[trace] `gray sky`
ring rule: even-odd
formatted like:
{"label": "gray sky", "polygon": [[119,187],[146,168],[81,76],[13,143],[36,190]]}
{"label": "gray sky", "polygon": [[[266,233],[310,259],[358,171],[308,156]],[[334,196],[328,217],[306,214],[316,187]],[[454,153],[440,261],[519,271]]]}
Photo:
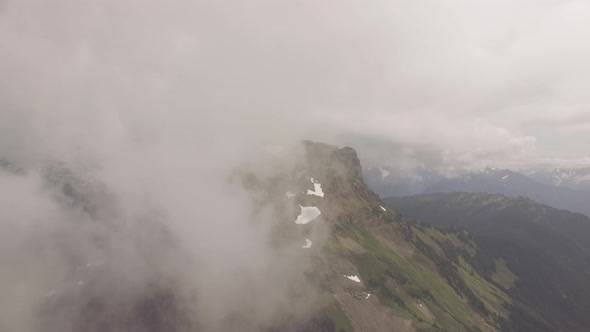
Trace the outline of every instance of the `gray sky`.
{"label": "gray sky", "polygon": [[437,155],[432,159],[459,165],[481,164],[504,165],[535,164],[541,162],[563,163],[571,165],[588,164],[588,151],[590,147],[590,96],[586,91],[590,78],[590,45],[585,42],[590,36],[590,3],[583,1],[448,2],[444,5],[424,2],[397,2],[385,4],[365,26],[370,26],[372,41],[360,41],[357,47],[371,53],[379,62],[368,87],[365,105],[339,119],[344,127],[348,122],[360,134],[374,135],[405,145],[407,155],[423,158],[426,152]]}
{"label": "gray sky", "polygon": [[[590,79],[590,4],[585,1],[453,1],[445,3],[422,1],[322,1],[229,1],[225,3],[177,1],[167,2],[107,1],[102,5],[76,4],[46,5],[8,1],[4,7],[0,33],[4,88],[3,103],[12,103],[20,94],[28,97],[28,105],[8,105],[48,113],[56,105],[64,115],[68,107],[76,114],[91,113],[96,118],[110,117],[111,125],[126,119],[139,126],[129,113],[156,120],[154,108],[167,107],[169,117],[182,112],[201,112],[201,116],[217,114],[216,125],[230,127],[234,118],[253,129],[247,134],[267,141],[312,138],[361,147],[378,140],[404,146],[404,154],[391,153],[393,162],[434,154],[427,159],[450,165],[517,165],[564,158],[572,165],[586,162],[590,145],[590,95],[586,92]],[[155,132],[165,127],[165,122],[155,121],[162,128],[150,128]],[[368,149],[360,153],[377,160]],[[31,101],[30,93],[44,91]],[[140,128],[147,136],[150,129]]]}

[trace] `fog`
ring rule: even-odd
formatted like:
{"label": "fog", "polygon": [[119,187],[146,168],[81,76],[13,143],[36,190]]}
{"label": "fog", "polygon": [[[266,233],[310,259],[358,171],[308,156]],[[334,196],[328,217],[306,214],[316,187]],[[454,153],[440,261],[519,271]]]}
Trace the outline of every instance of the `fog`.
{"label": "fog", "polygon": [[[552,89],[554,73],[546,73],[543,61],[522,67],[523,59],[540,50],[544,40],[530,37],[527,22],[554,17],[556,39],[580,28],[583,21],[570,4],[544,3],[538,7],[502,5],[482,8],[433,5],[431,9],[402,2],[336,2],[280,1],[276,2],[156,1],[6,1],[0,2],[0,186],[2,217],[0,225],[0,331],[39,331],[39,323],[58,331],[76,331],[76,317],[84,316],[76,299],[69,300],[58,313],[42,313],[47,294],[79,283],[71,272],[98,261],[104,278],[88,286],[83,296],[107,299],[103,317],[110,317],[131,305],[127,302],[145,295],[147,289],[168,289],[179,305],[178,315],[190,319],[177,329],[189,326],[214,331],[231,329],[232,323],[248,316],[254,330],[274,324],[288,312],[295,315],[313,307],[315,288],[306,286],[300,270],[306,263],[306,256],[273,246],[270,240],[276,220],[269,211],[257,214],[249,194],[228,177],[239,165],[248,164],[265,177],[273,168],[269,151],[292,146],[304,138],[357,146],[362,157],[371,162],[425,162],[463,166],[478,163],[520,163],[545,158],[584,158],[570,154],[549,155],[558,149],[550,145],[538,147],[546,126],[558,123],[569,126],[577,113],[556,117],[556,110],[585,103],[580,94],[564,94],[564,86],[586,86],[574,77],[582,65],[577,56],[589,50],[566,45],[563,58],[554,53],[548,64],[569,61],[558,81],[562,89]],[[537,106],[536,96],[549,88],[551,112],[528,123]],[[50,178],[71,183],[77,199],[61,192]],[[579,130],[573,137],[560,138],[560,147],[579,140]],[[460,34],[470,23],[475,26],[471,34]],[[300,157],[295,151],[282,166]],[[551,16],[556,8],[567,15]],[[559,26],[573,16],[571,25]],[[519,39],[506,37],[512,30]],[[295,289],[302,299],[292,298]]]}
{"label": "fog", "polygon": [[[278,245],[271,241],[276,222],[289,223],[292,211],[284,211],[282,221],[254,204],[249,194],[229,177],[242,164],[250,164],[262,177],[271,174],[269,146],[290,146],[306,136],[309,112],[297,113],[299,96],[291,96],[291,90],[306,82],[276,79],[302,69],[272,63],[274,57],[264,55],[266,41],[243,27],[277,19],[272,12],[257,14],[237,7],[232,12],[214,3],[161,3],[19,2],[3,2],[0,23],[2,88],[0,158],[4,163],[0,177],[2,198],[0,304],[0,330],[5,331],[197,330],[212,331],[247,330],[256,331],[274,326],[313,310],[317,297],[302,273],[308,261],[300,241]],[[300,154],[294,153],[287,161],[296,161]]]}

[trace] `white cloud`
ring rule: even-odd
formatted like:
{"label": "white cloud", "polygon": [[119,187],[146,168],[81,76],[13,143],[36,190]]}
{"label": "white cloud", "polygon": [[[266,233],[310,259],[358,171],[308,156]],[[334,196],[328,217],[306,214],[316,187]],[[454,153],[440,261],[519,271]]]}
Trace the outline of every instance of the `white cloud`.
{"label": "white cloud", "polygon": [[[230,263],[209,272],[227,277],[214,279],[218,286],[236,287],[230,278],[237,270],[253,276],[265,268],[248,264],[273,261],[264,247],[264,231],[246,227],[243,220],[250,207],[242,197],[220,184],[235,163],[256,159],[257,148],[287,144],[306,138],[357,146],[364,161],[392,158],[395,163],[413,162],[468,166],[487,164],[536,162],[540,160],[582,160],[590,147],[585,118],[577,118],[590,106],[590,61],[590,4],[582,1],[455,2],[353,1],[335,2],[277,1],[177,1],[141,3],[137,1],[28,1],[6,0],[0,7],[0,158],[33,169],[45,160],[57,160],[94,169],[118,198],[125,218],[144,212],[146,205],[161,207],[182,239],[196,252],[213,249]],[[218,299],[217,305],[205,308],[209,318],[221,314],[223,305],[238,305],[242,302],[204,291],[203,298]],[[218,245],[232,228],[230,241],[246,243],[245,247]],[[205,207],[225,206],[229,196],[234,204],[231,209],[198,208],[196,199]],[[236,290],[225,293],[249,298]]]}
{"label": "white cloud", "polygon": [[[546,140],[533,138],[541,131],[556,131],[550,123],[531,129],[530,121],[588,107],[590,100],[585,92],[590,74],[590,46],[584,42],[590,35],[588,3],[579,1],[509,2],[475,3],[467,1],[451,2],[348,2],[310,4],[300,0],[286,3],[254,1],[223,6],[205,2],[173,2],[167,6],[111,5],[88,5],[70,2],[52,7],[31,21],[4,14],[1,33],[6,77],[17,77],[4,92],[6,104],[24,93],[37,95],[24,106],[45,116],[51,104],[52,130],[71,137],[84,138],[89,128],[63,128],[63,117],[78,117],[81,122],[103,122],[114,133],[131,129],[139,140],[158,135],[162,128],[149,123],[168,124],[170,120],[154,114],[154,109],[174,109],[177,118],[193,121],[197,110],[214,109],[216,114],[231,114],[232,122],[226,121],[226,115],[201,117],[211,127],[250,126],[258,129],[249,134],[258,140],[312,138],[340,143],[343,133],[354,133],[445,153],[449,163],[477,162],[480,155],[496,156],[489,162],[499,162],[504,158],[526,160],[534,149],[540,158],[560,151],[545,148]],[[5,5],[7,13],[19,11],[26,16],[31,4],[13,1]],[[575,157],[578,149],[589,146],[578,144],[563,150],[561,157]],[[574,127],[576,141],[588,137]],[[562,137],[561,145],[570,146],[574,138]],[[94,132],[105,141],[113,136]],[[44,122],[29,125],[44,127]],[[128,111],[120,114],[122,104]],[[44,54],[42,62],[35,54]],[[134,24],[127,24],[132,15]]]}

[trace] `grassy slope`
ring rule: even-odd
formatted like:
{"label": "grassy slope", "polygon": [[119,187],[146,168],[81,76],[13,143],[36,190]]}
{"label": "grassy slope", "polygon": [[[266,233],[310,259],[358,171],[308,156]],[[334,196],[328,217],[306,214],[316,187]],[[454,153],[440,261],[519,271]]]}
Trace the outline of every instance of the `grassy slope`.
{"label": "grassy slope", "polygon": [[[347,148],[340,149],[320,144],[307,143],[306,165],[301,165],[297,175],[291,178],[281,175],[269,180],[259,179],[254,176],[246,177],[246,185],[261,192],[256,201],[262,204],[284,195],[285,191],[300,187],[296,184],[308,183],[307,175],[320,180],[327,198],[307,196],[297,197],[296,204],[317,206],[322,212],[322,218],[335,229],[331,241],[324,246],[327,253],[355,266],[368,292],[376,296],[381,304],[392,309],[396,315],[411,320],[419,331],[494,331],[499,319],[507,315],[503,305],[509,302],[504,293],[479,276],[468,263],[476,247],[466,234],[445,233],[430,227],[401,219],[397,213],[390,209],[383,211],[380,205],[386,206],[363,182],[359,161],[354,150]],[[327,302],[325,314],[321,321],[326,331],[351,331],[353,326],[366,327],[366,320],[355,319],[337,305],[338,301]],[[361,250],[347,249],[337,238],[349,238],[358,244]],[[328,275],[340,268],[328,265],[324,266]],[[384,317],[376,312],[373,318]],[[284,211],[284,207],[279,206],[277,211]]]}
{"label": "grassy slope", "polygon": [[495,259],[495,266],[496,268],[494,273],[491,277],[493,281],[501,285],[506,289],[511,289],[519,278],[506,266],[506,262],[503,258]]}
{"label": "grassy slope", "polygon": [[513,301],[509,322],[503,329],[513,331],[531,330],[540,331],[587,331],[590,320],[587,312],[590,307],[589,274],[590,259],[589,248],[590,220],[586,216],[546,206],[525,198],[511,198],[495,194],[446,193],[396,198],[386,198],[385,201],[405,215],[420,219],[442,227],[453,225],[469,229],[481,248],[481,254],[477,259],[480,273],[511,295]]}
{"label": "grassy slope", "polygon": [[327,311],[327,315],[334,323],[335,327],[335,331],[342,332],[354,332],[354,329],[345,314],[341,309],[335,300],[334,300],[332,304],[328,307]]}
{"label": "grassy slope", "polygon": [[[360,226],[342,226],[337,230],[337,234],[353,239],[365,249],[365,253],[354,253],[341,248],[343,253],[357,266],[362,279],[383,304],[393,309],[399,314],[414,321],[417,328],[424,331],[430,330],[457,331],[477,330],[488,331],[496,330],[494,317],[506,317],[507,313],[503,304],[510,301],[507,295],[474,272],[460,255],[455,263],[444,255],[444,251],[438,243],[442,241],[448,241],[459,248],[467,255],[473,251],[473,243],[462,242],[455,234],[445,234],[433,228],[429,228],[403,221],[396,221],[399,233],[405,233],[409,240],[404,244],[412,248],[413,252],[409,257],[397,253],[388,246],[380,241],[367,229]],[[459,286],[451,287],[451,280],[456,283],[459,278],[483,305],[485,309],[478,311],[464,294],[457,290]],[[443,276],[438,265],[433,260],[433,255],[437,256],[440,264],[447,264],[456,274],[454,279]],[[425,255],[413,242],[420,239],[427,247]],[[433,315],[426,315],[416,303],[423,303]]]}

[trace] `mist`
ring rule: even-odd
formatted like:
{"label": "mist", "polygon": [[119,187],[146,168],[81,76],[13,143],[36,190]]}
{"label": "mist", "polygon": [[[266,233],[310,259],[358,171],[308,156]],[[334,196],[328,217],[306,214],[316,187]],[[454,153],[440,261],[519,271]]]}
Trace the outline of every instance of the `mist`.
{"label": "mist", "polygon": [[[255,331],[276,326],[311,312],[318,297],[303,275],[310,256],[301,249],[302,239],[277,243],[273,238],[277,225],[293,222],[294,207],[288,207],[277,216],[272,209],[273,201],[256,202],[248,191],[231,179],[231,174],[245,165],[263,179],[279,169],[268,147],[290,147],[306,136],[309,112],[298,113],[303,91],[292,94],[302,82],[275,79],[302,69],[273,63],[258,35],[242,28],[276,19],[272,12],[232,11],[213,3],[66,2],[3,2],[0,13],[1,129],[0,157],[3,167],[0,172],[2,212],[1,230],[0,331],[100,331],[105,330]],[[302,152],[296,149],[285,161],[295,163]]]}
{"label": "mist", "polygon": [[[6,1],[0,3],[0,202],[3,211],[0,226],[0,331],[77,330],[85,314],[80,305],[98,297],[104,320],[91,327],[100,330],[113,316],[125,320],[133,300],[162,297],[178,306],[173,311],[178,331],[196,327],[209,332],[236,329],[236,322],[250,321],[241,331],[271,327],[289,315],[303,315],[314,306],[316,290],[301,277],[309,258],[293,250],[291,242],[278,246],[272,241],[278,222],[290,222],[294,207],[285,207],[284,220],[277,220],[270,199],[263,206],[230,177],[245,164],[261,178],[273,176],[277,168],[286,174],[302,155],[296,144],[305,138],[358,147],[361,157],[371,163],[394,162],[469,166],[500,162],[517,163],[555,156],[543,154],[557,149],[537,146],[545,139],[539,134],[553,118],[541,118],[530,125],[524,123],[537,105],[535,97],[551,89],[549,97],[569,107],[582,104],[581,97],[562,93],[567,86],[585,86],[574,78],[580,62],[570,61],[557,91],[544,63],[521,64],[543,42],[531,37],[526,23],[549,17],[556,7],[562,14],[551,23],[576,18],[554,34],[556,39],[575,29],[582,19],[571,10],[579,5],[546,3],[532,11],[525,5],[513,14],[509,5],[487,8],[439,6],[432,12],[405,2],[361,2],[255,1],[242,2],[188,1]],[[81,294],[60,302],[60,312],[43,311],[54,294]],[[548,62],[574,60],[587,49],[567,46],[563,58],[555,54]],[[525,110],[514,117],[490,116],[493,109],[504,115],[513,109]],[[459,34],[472,21],[480,22],[470,35]],[[272,151],[289,151],[278,166]],[[472,49],[456,49],[457,41],[468,42]],[[87,274],[101,276],[87,284]],[[515,39],[508,36],[510,31],[520,32]],[[447,24],[449,16],[461,18]]]}

